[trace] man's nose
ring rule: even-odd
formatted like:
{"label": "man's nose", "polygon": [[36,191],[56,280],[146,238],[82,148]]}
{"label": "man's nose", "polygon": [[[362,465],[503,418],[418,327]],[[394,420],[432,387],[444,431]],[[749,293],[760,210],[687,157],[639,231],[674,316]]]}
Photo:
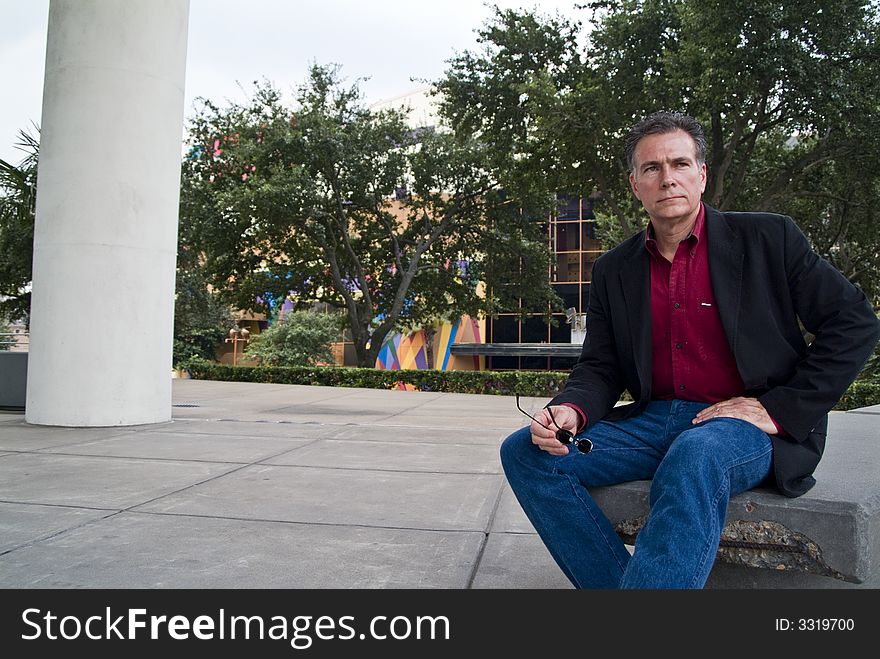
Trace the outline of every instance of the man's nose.
{"label": "man's nose", "polygon": [[661,184],[663,188],[667,188],[675,185],[675,181],[672,175],[672,168],[665,166],[663,166],[661,170]]}

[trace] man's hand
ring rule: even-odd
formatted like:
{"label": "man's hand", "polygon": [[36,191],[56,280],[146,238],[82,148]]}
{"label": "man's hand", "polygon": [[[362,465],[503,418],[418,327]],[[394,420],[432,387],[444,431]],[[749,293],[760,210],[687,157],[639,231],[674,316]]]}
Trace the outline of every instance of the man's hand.
{"label": "man's hand", "polygon": [[575,436],[581,419],[578,414],[573,408],[566,406],[551,406],[555,424],[546,407],[533,415],[537,422],[533,421],[530,426],[532,442],[541,449],[553,455],[561,456],[568,454],[568,448],[556,439],[557,423],[560,428],[569,430]]}
{"label": "man's hand", "polygon": [[712,405],[706,408],[696,415],[691,423],[695,424],[722,417],[735,418],[746,421],[757,427],[769,435],[777,435],[777,429],[770,416],[762,404],[756,398],[736,397]]}

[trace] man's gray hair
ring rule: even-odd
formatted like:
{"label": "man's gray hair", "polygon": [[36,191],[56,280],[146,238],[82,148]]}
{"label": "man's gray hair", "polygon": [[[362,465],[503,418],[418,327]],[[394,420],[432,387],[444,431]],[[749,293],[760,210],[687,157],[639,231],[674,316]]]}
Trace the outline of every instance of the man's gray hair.
{"label": "man's gray hair", "polygon": [[701,124],[692,117],[678,112],[660,111],[653,113],[640,121],[631,128],[625,139],[625,154],[629,171],[633,174],[635,169],[634,156],[636,147],[640,140],[649,135],[670,133],[680,130],[688,134],[694,140],[697,163],[701,165],[706,162],[707,146],[707,141]]}

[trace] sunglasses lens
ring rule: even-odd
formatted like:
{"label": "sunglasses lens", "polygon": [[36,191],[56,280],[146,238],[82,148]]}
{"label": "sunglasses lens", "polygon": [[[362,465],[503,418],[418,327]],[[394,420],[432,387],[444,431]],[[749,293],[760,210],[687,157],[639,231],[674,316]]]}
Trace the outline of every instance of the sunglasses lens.
{"label": "sunglasses lens", "polygon": [[584,454],[590,453],[592,451],[593,445],[592,441],[586,438],[581,438],[575,443],[578,450],[579,451]]}
{"label": "sunglasses lens", "polygon": [[559,429],[556,433],[556,437],[559,442],[565,445],[570,444],[573,436],[571,432],[566,429]]}

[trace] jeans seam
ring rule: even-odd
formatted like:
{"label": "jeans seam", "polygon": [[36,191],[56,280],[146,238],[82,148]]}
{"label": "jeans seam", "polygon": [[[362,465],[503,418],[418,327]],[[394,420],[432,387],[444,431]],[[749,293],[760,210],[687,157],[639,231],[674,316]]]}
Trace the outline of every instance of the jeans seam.
{"label": "jeans seam", "polygon": [[601,451],[605,452],[610,451],[650,451],[655,450],[654,447],[612,447],[600,448],[595,446],[590,452],[596,452]]}
{"label": "jeans seam", "polygon": [[[711,539],[715,537],[718,524],[716,515],[712,513],[711,518],[711,524],[710,533],[704,545],[701,557],[698,563],[691,582],[689,586],[690,590],[696,588],[700,574],[703,574],[706,563],[709,559]],[[713,513],[723,492],[728,489],[729,483],[729,475],[726,482],[716,491],[712,504]],[[717,533],[720,540],[720,530]]]}
{"label": "jeans seam", "polygon": [[[717,489],[712,501],[712,509],[715,510],[722,495],[725,491],[729,491],[730,479],[730,471],[735,468],[760,458],[772,452],[772,446],[768,449],[762,450],[741,458],[740,460],[728,465],[724,468],[726,476],[725,482]],[[701,559],[698,564],[698,568],[693,577],[690,587],[691,589],[695,588],[698,582],[699,574],[703,572],[703,569],[709,557],[710,542],[708,539],[705,544]],[[717,517],[714,514],[711,516],[712,532],[709,536],[710,539],[715,537],[715,530],[718,525]],[[723,526],[717,533],[719,539],[723,530]]]}
{"label": "jeans seam", "polygon": [[626,565],[621,565],[614,547],[609,541],[600,524],[598,524],[595,516],[590,508],[584,501],[580,495],[577,488],[570,475],[566,474],[562,474],[567,478],[573,493],[580,503],[585,511],[589,516],[596,529],[601,536],[608,549],[621,571],[625,571]]}
{"label": "jeans seam", "polygon": [[[551,475],[561,475],[570,476],[568,472],[558,470],[558,466],[562,460],[571,456],[589,459],[589,454],[583,454],[579,452],[572,454],[570,448],[570,453],[562,456],[552,456],[556,458],[552,464]],[[617,451],[649,451],[656,450],[652,447],[615,447],[599,448],[595,446],[589,453]]]}

